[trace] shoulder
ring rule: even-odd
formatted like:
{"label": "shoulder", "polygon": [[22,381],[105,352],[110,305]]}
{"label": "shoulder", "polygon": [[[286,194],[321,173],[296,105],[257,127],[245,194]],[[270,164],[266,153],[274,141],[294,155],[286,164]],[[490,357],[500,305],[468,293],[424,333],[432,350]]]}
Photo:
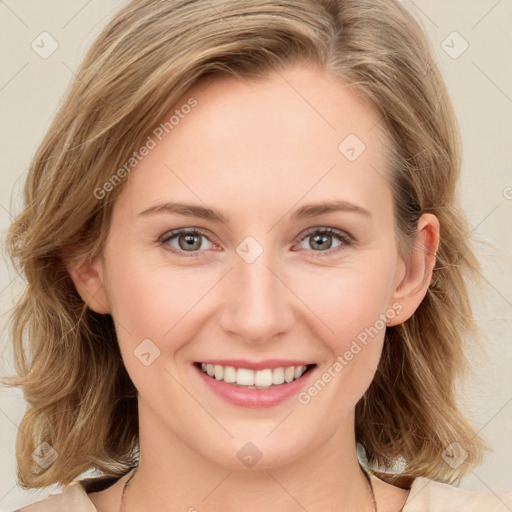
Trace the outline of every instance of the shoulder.
{"label": "shoulder", "polygon": [[88,478],[74,481],[64,487],[60,492],[52,493],[44,499],[18,509],[12,512],[97,512],[96,508],[87,493],[103,490],[120,478],[103,476],[103,477]]}
{"label": "shoulder", "polygon": [[26,506],[13,512],[97,512],[97,511],[85,490],[78,482],[73,482],[63,488],[60,493],[50,494],[47,498]]}
{"label": "shoulder", "polygon": [[512,495],[500,493],[477,491],[470,491],[458,488],[448,484],[439,482],[422,477],[418,477],[413,480],[408,498],[402,512],[459,512],[462,510],[465,512],[480,512],[484,511],[495,512],[510,512],[512,509]]}

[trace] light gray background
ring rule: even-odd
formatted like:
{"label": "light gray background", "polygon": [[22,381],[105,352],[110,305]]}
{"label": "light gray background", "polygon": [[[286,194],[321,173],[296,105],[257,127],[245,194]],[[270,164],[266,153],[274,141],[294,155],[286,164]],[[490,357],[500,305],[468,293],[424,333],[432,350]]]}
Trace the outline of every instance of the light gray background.
{"label": "light gray background", "polygon": [[[464,141],[463,170],[461,193],[475,235],[493,246],[481,245],[480,258],[484,266],[485,294],[474,298],[478,322],[490,340],[487,344],[488,358],[475,357],[477,375],[467,380],[462,405],[480,432],[495,449],[475,471],[462,481],[461,488],[512,493],[510,458],[512,454],[512,373],[510,367],[512,360],[512,240],[510,222],[512,211],[512,76],[510,63],[512,3],[506,0],[434,0],[404,1],[430,35],[437,55],[438,65],[444,76],[455,105]],[[20,211],[20,193],[28,165],[50,122],[63,95],[87,49],[105,24],[126,1],[0,0],[0,45],[3,64],[0,69],[0,119],[0,230],[3,236],[14,214]],[[19,390],[0,387],[0,510],[10,510],[43,498],[58,486],[38,491],[22,491],[16,486],[14,448],[16,431],[26,405]],[[3,375],[12,373],[11,356],[5,326],[8,310],[22,283],[3,262],[0,267],[0,305],[3,347],[0,371]],[[43,59],[31,46],[45,30],[59,43],[56,52]],[[463,53],[464,41],[469,45]]]}

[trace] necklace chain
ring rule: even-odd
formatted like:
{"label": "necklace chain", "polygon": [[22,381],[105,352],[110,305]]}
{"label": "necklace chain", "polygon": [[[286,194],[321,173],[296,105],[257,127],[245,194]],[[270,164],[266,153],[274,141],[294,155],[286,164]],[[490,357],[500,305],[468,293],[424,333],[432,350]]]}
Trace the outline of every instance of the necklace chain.
{"label": "necklace chain", "polygon": [[372,512],[377,512],[377,505],[374,490],[373,485],[370,474],[360,465],[361,468],[366,478],[371,498],[372,502]]}
{"label": "necklace chain", "polygon": [[[372,502],[372,512],[377,512],[377,505],[375,495],[371,478],[370,474],[361,466],[361,468],[365,476],[367,483]],[[124,502],[126,490],[129,484],[133,478],[136,472],[136,468],[124,485],[121,497],[121,504],[119,512],[124,512]]]}
{"label": "necklace chain", "polygon": [[119,511],[120,512],[124,512],[124,502],[126,490],[129,484],[133,478],[135,474],[137,469],[135,469],[132,474],[129,478],[125,483],[123,487],[122,495],[121,496],[121,505]]}

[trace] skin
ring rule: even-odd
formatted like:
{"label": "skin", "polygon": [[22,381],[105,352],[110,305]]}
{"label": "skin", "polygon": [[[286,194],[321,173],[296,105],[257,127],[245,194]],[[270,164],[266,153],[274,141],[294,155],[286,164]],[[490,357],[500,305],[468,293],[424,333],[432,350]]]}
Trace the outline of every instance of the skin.
{"label": "skin", "polygon": [[[379,116],[338,78],[312,67],[294,66],[258,84],[229,77],[218,78],[191,88],[178,106],[193,96],[199,104],[148,154],[131,174],[114,208],[110,231],[102,254],[96,260],[68,267],[79,293],[94,311],[113,315],[126,368],[138,391],[140,427],[140,465],[126,493],[126,511],[148,510],[257,511],[282,512],[340,510],[347,512],[371,510],[369,493],[355,453],[354,408],[372,381],[384,343],[385,327],[305,406],[294,397],[279,405],[264,409],[241,408],[227,403],[207,389],[191,363],[211,358],[243,358],[255,361],[273,358],[298,359],[317,363],[317,378],[349,349],[353,340],[395,304],[400,304],[400,315],[387,320],[388,327],[409,319],[424,297],[431,279],[439,237],[439,222],[431,213],[421,216],[411,259],[401,257],[397,249],[392,192],[384,177],[387,171]],[[219,210],[229,218],[225,223],[168,213],[139,216],[142,211],[165,200],[189,202]],[[292,222],[292,213],[303,204],[341,198],[366,208],[371,215],[341,211]],[[407,497],[407,491],[372,477],[380,512],[399,511]],[[208,236],[199,238],[190,258],[182,247],[180,256],[169,251],[169,246],[180,252],[179,237],[160,245],[157,239],[172,229],[201,227]],[[124,478],[104,491],[89,494],[96,506],[104,512],[118,512]],[[346,245],[333,236],[319,249],[309,228],[335,228],[350,234],[356,242]],[[337,148],[347,134],[356,134],[367,147],[355,161],[349,161]],[[160,356],[146,367],[132,352],[148,337],[160,349]],[[235,250],[248,235],[255,239],[264,252],[249,264]],[[263,455],[253,468],[244,467],[236,455],[249,440]]]}

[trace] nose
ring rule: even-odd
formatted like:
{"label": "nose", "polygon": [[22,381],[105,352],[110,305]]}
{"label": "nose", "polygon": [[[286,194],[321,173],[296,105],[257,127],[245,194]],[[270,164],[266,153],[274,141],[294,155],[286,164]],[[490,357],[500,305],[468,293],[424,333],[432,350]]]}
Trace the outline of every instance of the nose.
{"label": "nose", "polygon": [[223,281],[222,298],[223,309],[220,319],[220,327],[230,336],[236,336],[250,344],[262,344],[268,342],[274,342],[279,336],[289,332],[295,321],[294,295],[286,285],[286,279],[283,272],[278,271],[271,257],[266,255],[271,251],[265,251],[255,261],[249,263],[240,258],[235,261],[235,267]]}

